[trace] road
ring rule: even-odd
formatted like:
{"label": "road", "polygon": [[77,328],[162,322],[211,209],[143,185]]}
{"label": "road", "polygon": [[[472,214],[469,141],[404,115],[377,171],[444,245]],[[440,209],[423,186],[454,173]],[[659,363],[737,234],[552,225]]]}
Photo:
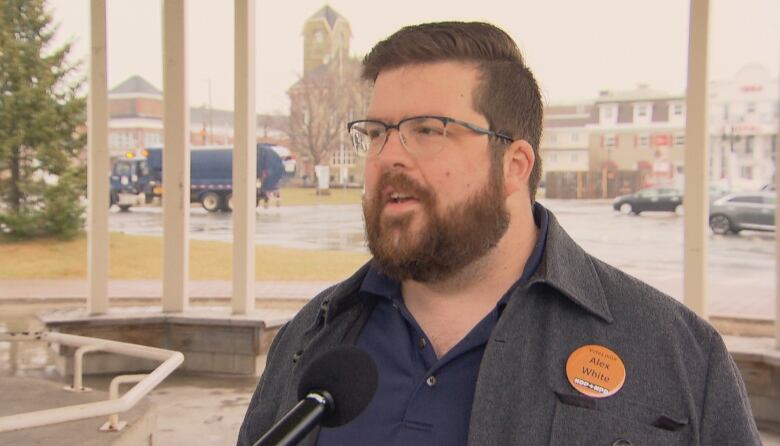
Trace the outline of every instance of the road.
{"label": "road", "polygon": [[[682,297],[683,241],[683,218],[671,213],[644,213],[640,216],[624,215],[613,212],[609,200],[539,200],[553,212],[569,234],[591,254],[645,281],[678,299]],[[709,294],[711,315],[734,315],[763,319],[773,318],[774,310],[774,233],[744,231],[736,236],[718,236],[711,234],[709,238]],[[299,249],[366,251],[360,205],[304,206],[257,209],[256,243]],[[110,231],[144,235],[162,235],[162,213],[159,207],[135,208],[129,213],[111,212]],[[192,239],[227,241],[232,239],[230,214],[210,214],[200,208],[193,208],[190,217],[190,235]]]}

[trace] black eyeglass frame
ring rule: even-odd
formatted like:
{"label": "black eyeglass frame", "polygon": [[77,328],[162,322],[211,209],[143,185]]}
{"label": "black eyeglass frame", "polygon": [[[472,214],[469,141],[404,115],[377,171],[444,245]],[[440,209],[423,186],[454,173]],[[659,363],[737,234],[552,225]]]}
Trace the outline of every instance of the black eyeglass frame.
{"label": "black eyeglass frame", "polygon": [[[395,129],[400,132],[400,126],[405,122],[417,119],[435,119],[441,121],[445,128],[450,123],[454,123],[462,126],[476,133],[491,136],[511,143],[515,141],[513,138],[505,134],[493,131],[464,121],[449,117],[429,115],[423,115],[419,116],[414,116],[402,119],[397,124],[389,124],[382,121],[369,119],[358,120],[347,123],[347,129],[350,133],[353,126],[360,123],[371,123],[380,124],[385,127],[385,137],[387,138],[390,130]],[[386,142],[385,140],[383,147]]]}

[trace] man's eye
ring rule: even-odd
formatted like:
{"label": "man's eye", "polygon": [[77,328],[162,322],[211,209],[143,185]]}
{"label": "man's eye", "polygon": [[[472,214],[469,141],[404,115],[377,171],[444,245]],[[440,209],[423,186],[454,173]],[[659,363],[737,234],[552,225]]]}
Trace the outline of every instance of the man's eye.
{"label": "man's eye", "polygon": [[366,133],[369,138],[373,140],[374,139],[380,138],[384,135],[384,131],[380,129],[371,129],[373,130],[368,130]]}
{"label": "man's eye", "polygon": [[440,136],[444,135],[444,129],[439,127],[427,126],[418,126],[414,128],[414,133],[421,136]]}

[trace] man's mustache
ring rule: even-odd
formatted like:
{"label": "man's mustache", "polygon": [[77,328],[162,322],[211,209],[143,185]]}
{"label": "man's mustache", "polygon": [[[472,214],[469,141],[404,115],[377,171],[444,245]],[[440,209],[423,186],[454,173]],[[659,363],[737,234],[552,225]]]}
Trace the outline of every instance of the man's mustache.
{"label": "man's mustache", "polygon": [[381,176],[377,184],[375,191],[376,196],[374,197],[375,201],[382,202],[385,198],[382,194],[386,188],[391,188],[397,191],[412,195],[418,200],[423,203],[429,203],[433,201],[434,195],[427,187],[423,186],[406,174],[399,172],[384,172]]}

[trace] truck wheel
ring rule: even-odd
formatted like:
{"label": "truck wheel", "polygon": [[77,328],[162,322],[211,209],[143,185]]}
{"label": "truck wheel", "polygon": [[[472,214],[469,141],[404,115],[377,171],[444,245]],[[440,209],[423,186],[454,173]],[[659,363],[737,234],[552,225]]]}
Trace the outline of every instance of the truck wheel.
{"label": "truck wheel", "polygon": [[131,205],[120,205],[122,204],[118,205],[118,206],[121,212],[128,212],[131,207]]}
{"label": "truck wheel", "polygon": [[218,193],[210,191],[205,193],[201,196],[201,203],[203,208],[209,212],[217,212],[221,208],[222,204],[222,199]]}
{"label": "truck wheel", "polygon": [[224,197],[224,202],[223,211],[226,212],[232,212],[233,210],[233,200],[232,193],[228,194]]}

